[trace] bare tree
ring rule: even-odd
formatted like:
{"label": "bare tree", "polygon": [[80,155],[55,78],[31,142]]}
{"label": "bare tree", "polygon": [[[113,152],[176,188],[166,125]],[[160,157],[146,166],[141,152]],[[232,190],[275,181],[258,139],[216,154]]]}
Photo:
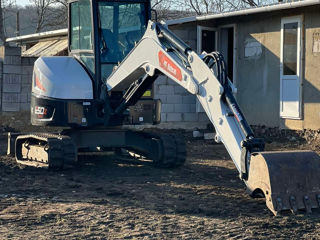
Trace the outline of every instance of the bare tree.
{"label": "bare tree", "polygon": [[257,7],[258,5],[262,5],[276,2],[278,1],[272,0],[263,0],[259,1],[251,0],[183,0],[184,2],[184,6],[186,10],[192,11],[198,15],[200,15],[212,13],[217,13],[229,11],[242,9],[250,7]]}
{"label": "bare tree", "polygon": [[6,37],[5,20],[5,14],[8,8],[15,4],[15,1],[11,0],[0,0],[0,41],[2,41],[3,45],[6,45]]}
{"label": "bare tree", "polygon": [[47,27],[54,27],[64,25],[66,25],[67,19],[67,0],[29,0],[35,8],[36,10],[36,17],[35,21],[37,26],[35,32],[39,32],[42,30]]}
{"label": "bare tree", "polygon": [[68,18],[68,0],[53,0],[54,2],[54,3],[50,9],[49,9],[47,25],[51,27],[59,26],[63,27],[62,26],[66,27],[67,26]]}
{"label": "bare tree", "polygon": [[3,14],[3,0],[0,0],[0,39],[4,44],[5,42],[5,33],[4,29]]}
{"label": "bare tree", "polygon": [[41,31],[44,28],[45,24],[45,20],[47,16],[49,8],[50,8],[53,3],[53,0],[29,0],[34,6],[36,9],[37,18],[36,19],[36,24],[37,24],[35,32],[37,33]]}

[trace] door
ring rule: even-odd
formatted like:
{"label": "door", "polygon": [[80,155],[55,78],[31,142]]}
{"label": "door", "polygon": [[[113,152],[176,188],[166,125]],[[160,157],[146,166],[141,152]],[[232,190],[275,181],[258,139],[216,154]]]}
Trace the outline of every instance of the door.
{"label": "door", "polygon": [[218,51],[222,54],[227,65],[228,77],[232,83],[233,81],[234,83],[234,61],[235,51],[234,32],[234,27],[224,27],[220,29],[219,34],[219,47]]}
{"label": "door", "polygon": [[215,51],[216,51],[217,47],[217,32],[215,28],[204,27],[202,26],[198,26],[197,29],[197,50],[198,54],[200,54],[204,51],[206,51],[208,53]]}
{"label": "door", "polygon": [[283,18],[281,24],[281,47],[280,70],[280,117],[284,118],[295,119],[301,119],[301,51],[301,17],[299,16],[297,17]]}
{"label": "door", "polygon": [[[217,50],[217,30],[214,28],[205,27],[201,26],[198,26],[197,29],[197,50],[198,54],[200,54],[204,51],[208,53],[210,53]],[[204,112],[204,110],[201,105],[198,99],[197,98],[196,105],[196,112]]]}

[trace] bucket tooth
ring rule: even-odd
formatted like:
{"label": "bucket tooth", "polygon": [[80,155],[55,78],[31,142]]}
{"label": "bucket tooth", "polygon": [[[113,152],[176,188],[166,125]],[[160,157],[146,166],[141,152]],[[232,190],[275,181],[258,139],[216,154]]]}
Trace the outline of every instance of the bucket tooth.
{"label": "bucket tooth", "polygon": [[283,210],[283,206],[281,198],[277,198],[277,208],[276,206],[277,212],[279,212]]}
{"label": "bucket tooth", "polygon": [[266,206],[276,215],[282,211],[289,210],[295,213],[301,210],[311,213],[313,208],[320,208],[320,158],[315,152],[309,151],[287,151],[285,152],[267,152],[253,153],[250,159],[249,174],[248,179],[246,182],[249,192],[254,198],[256,193],[263,192],[266,199]]}
{"label": "bucket tooth", "polygon": [[296,214],[298,210],[297,207],[296,200],[297,199],[293,196],[290,197],[290,202],[291,210],[293,214]]}
{"label": "bucket tooth", "polygon": [[307,214],[312,213],[312,211],[310,201],[308,196],[304,196],[304,201],[306,212],[309,213]]}

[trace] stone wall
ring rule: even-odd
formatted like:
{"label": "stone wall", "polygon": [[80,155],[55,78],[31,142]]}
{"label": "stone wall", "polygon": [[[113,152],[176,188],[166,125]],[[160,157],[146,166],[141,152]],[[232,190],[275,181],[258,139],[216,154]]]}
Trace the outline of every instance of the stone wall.
{"label": "stone wall", "polygon": [[18,47],[9,47],[1,47],[0,52],[0,56],[1,66],[0,70],[1,88],[1,112],[14,112],[29,111],[30,108],[32,79],[33,65],[36,58],[21,57],[21,49]]}

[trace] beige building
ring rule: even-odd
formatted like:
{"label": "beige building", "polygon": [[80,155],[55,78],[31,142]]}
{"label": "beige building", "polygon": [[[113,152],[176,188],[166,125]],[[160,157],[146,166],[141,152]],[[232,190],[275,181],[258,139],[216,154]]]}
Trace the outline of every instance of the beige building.
{"label": "beige building", "polygon": [[270,127],[277,127],[295,129],[320,129],[320,123],[320,1],[307,0],[305,1],[297,1],[226,13],[178,19],[167,22],[172,30],[199,52],[217,50],[223,54],[227,63],[229,78],[233,80],[238,90],[237,96],[240,106],[251,125],[264,125]]}

